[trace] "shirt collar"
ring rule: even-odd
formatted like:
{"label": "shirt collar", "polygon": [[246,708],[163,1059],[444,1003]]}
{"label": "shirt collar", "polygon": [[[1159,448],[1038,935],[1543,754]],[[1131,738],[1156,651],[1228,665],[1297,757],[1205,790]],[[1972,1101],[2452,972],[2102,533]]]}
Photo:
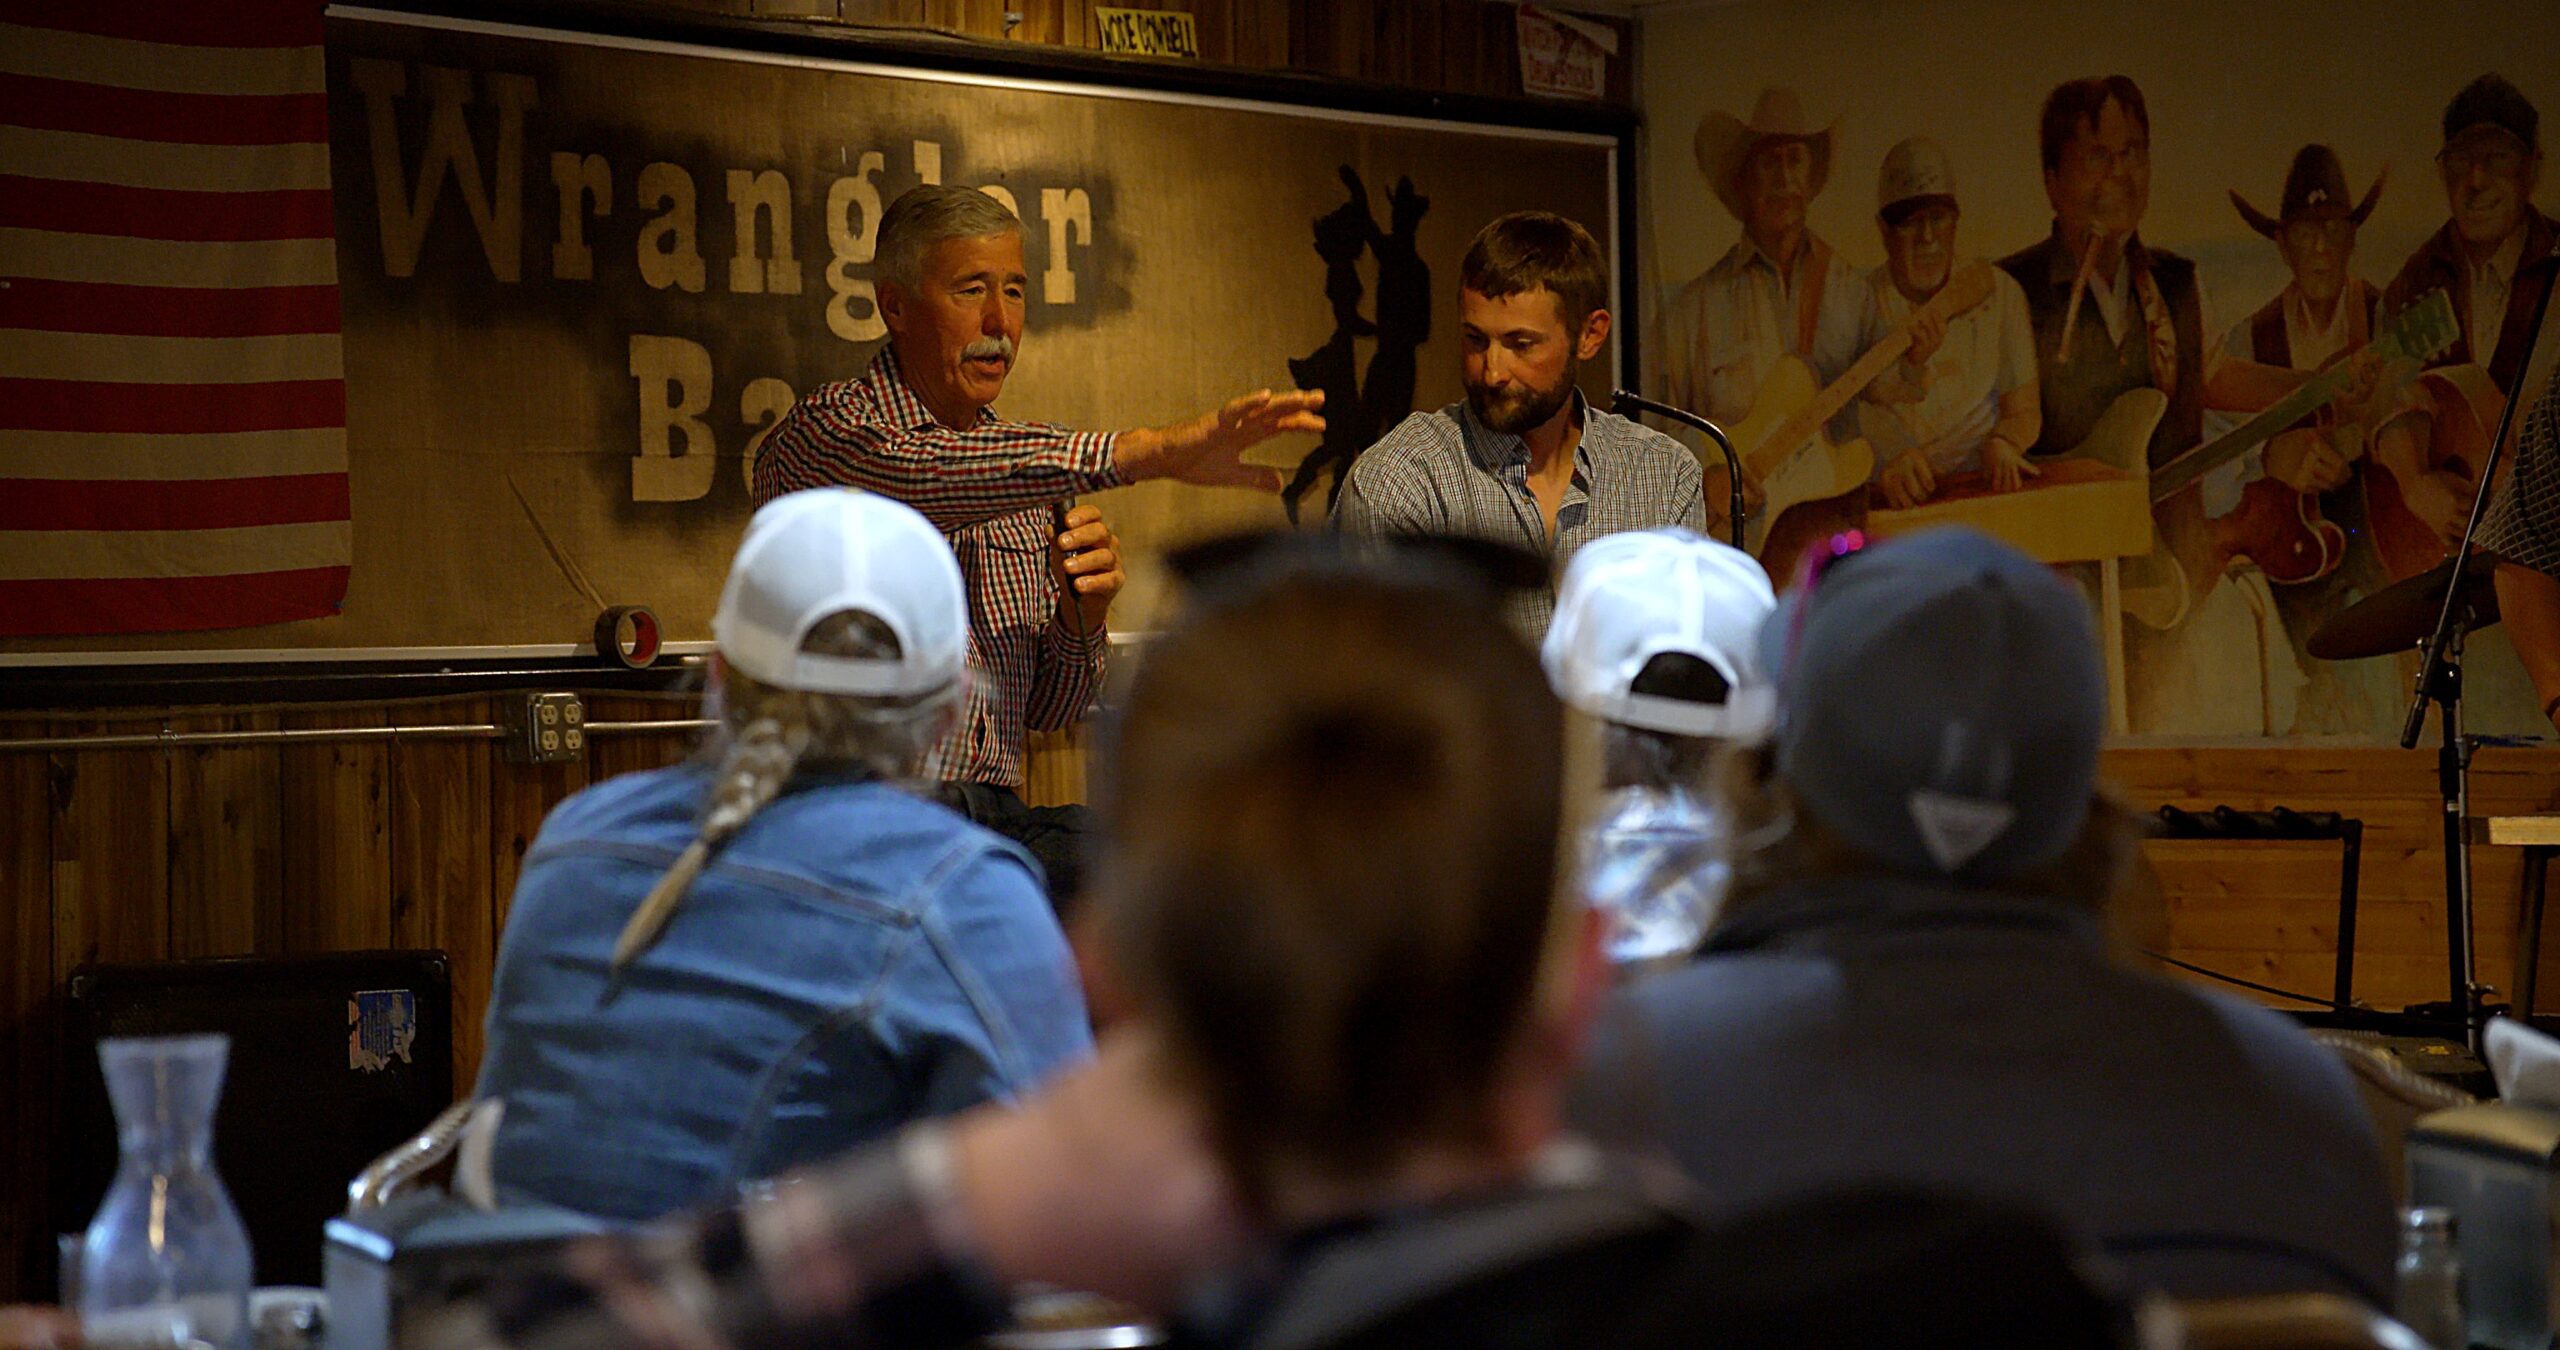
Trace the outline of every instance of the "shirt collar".
{"label": "shirt collar", "polygon": [[[1728,255],[1737,270],[1761,267],[1779,279],[1782,285],[1792,284],[1793,277],[1745,230]],[[1821,242],[1808,231],[1798,260],[1799,271],[1811,271]]]}
{"label": "shirt collar", "polygon": [[[901,429],[920,432],[940,424],[906,376],[892,343],[884,343],[873,359],[865,378],[877,398],[892,413]],[[982,426],[1003,421],[990,405],[979,412],[978,424]]]}
{"label": "shirt collar", "polygon": [[2292,330],[2324,338],[2337,338],[2342,344],[2350,322],[2350,307],[2362,304],[2357,288],[2358,280],[2351,277],[2337,300],[2329,320],[2324,324],[2312,316],[2307,299],[2296,284],[2288,284],[2283,293],[2283,312],[2286,322]]}
{"label": "shirt collar", "polygon": [[2529,228],[2519,228],[2511,233],[2507,240],[2485,261],[2470,268],[2473,278],[2476,282],[2485,276],[2495,280],[2502,285],[2510,284],[2522,261]]}

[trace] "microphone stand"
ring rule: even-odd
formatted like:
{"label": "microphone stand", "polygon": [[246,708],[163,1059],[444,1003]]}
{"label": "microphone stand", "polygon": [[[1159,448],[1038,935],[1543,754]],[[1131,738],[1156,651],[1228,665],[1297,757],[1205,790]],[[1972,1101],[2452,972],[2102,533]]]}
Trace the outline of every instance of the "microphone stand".
{"label": "microphone stand", "polygon": [[1728,465],[1730,494],[1729,517],[1731,540],[1735,548],[1747,550],[1742,466],[1738,455],[1727,433],[1712,420],[1668,404],[1645,398],[1629,390],[1619,389],[1612,392],[1612,411],[1625,417],[1634,412],[1647,413],[1694,428],[1713,440],[1720,449]]}
{"label": "microphone stand", "polygon": [[2447,905],[2446,924],[2451,1015],[2463,1025],[2466,1043],[2476,1054],[2482,1046],[2482,1024],[2473,948],[2473,882],[2469,851],[2468,767],[2475,747],[2464,731],[2462,700],[2464,642],[2473,614],[2466,598],[2469,563],[2489,504],[2498,466],[2526,392],[2524,386],[2556,286],[2548,282],[2536,306],[2523,359],[2517,367],[2519,387],[2510,393],[2478,473],[2478,484],[2462,538],[2454,553],[2434,632],[2420,647],[2421,665],[2400,739],[2402,748],[2414,748],[2421,734],[2430,701],[2443,709],[2438,764]]}

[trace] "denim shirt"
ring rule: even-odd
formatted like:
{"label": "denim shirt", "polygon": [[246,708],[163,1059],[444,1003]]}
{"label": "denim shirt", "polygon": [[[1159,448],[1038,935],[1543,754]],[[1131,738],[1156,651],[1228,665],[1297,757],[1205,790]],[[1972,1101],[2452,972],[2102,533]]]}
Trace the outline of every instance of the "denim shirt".
{"label": "denim shirt", "polygon": [[493,1160],[501,1187],[606,1218],[637,1221],[729,1195],[738,1184],[833,1155],[914,1120],[1020,1094],[1091,1053],[1091,1035],[1069,951],[1029,857],[1013,844],[888,784],[843,775],[796,782],[716,851],[657,941],[608,989],[609,954],[628,917],[693,836],[713,775],[692,764],[619,777],[572,796],[550,815],[527,857],[498,957],[477,1094],[507,1101]]}

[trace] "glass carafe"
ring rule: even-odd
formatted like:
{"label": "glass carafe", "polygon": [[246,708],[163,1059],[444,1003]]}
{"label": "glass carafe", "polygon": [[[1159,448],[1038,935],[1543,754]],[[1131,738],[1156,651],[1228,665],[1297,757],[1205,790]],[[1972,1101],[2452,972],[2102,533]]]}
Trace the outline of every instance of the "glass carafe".
{"label": "glass carafe", "polygon": [[79,1310],[93,1340],[125,1344],[188,1346],[192,1341],[221,1350],[244,1350],[248,1342],[247,1302],[252,1283],[252,1256],[246,1230],[212,1162],[212,1126],[227,1064],[228,1039],[217,1034],[104,1040],[98,1051],[117,1122],[120,1156],[117,1172],[82,1240],[78,1286]]}

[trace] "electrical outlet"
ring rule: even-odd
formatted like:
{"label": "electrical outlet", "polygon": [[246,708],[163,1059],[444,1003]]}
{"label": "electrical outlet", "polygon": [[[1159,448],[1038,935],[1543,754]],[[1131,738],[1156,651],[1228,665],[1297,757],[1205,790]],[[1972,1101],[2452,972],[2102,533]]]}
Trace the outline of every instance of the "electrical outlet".
{"label": "electrical outlet", "polygon": [[554,763],[582,759],[586,746],[586,712],[581,696],[571,692],[529,692],[508,705],[503,721],[507,731],[505,746],[510,763]]}

